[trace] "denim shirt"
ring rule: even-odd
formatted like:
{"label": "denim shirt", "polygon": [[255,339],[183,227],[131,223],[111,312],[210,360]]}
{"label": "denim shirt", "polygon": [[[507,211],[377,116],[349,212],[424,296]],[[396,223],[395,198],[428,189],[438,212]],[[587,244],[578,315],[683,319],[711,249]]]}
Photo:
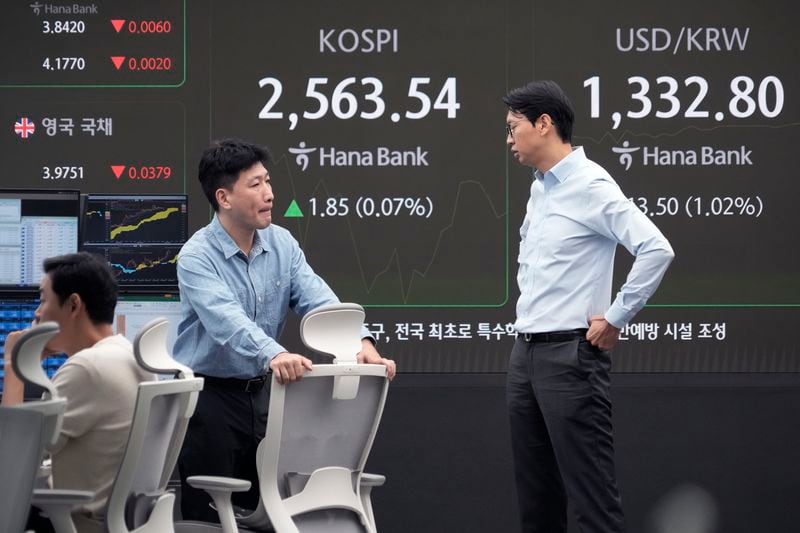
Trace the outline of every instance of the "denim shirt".
{"label": "denim shirt", "polygon": [[[525,218],[521,228],[518,280],[520,290],[515,327],[519,332],[534,333],[587,328],[591,315],[603,315],[614,327],[623,328],[643,306],[656,289],[674,256],[670,243],[648,217],[624,195],[617,184],[605,170],[585,156],[583,148],[577,147],[547,172],[535,172]],[[625,282],[611,303],[612,279],[615,251],[619,243],[636,257]]]}
{"label": "denim shirt", "polygon": [[223,378],[251,378],[265,374],[272,358],[279,353],[289,351],[277,342],[290,308],[301,315],[321,305],[339,302],[333,291],[309,266],[298,243],[287,230],[273,224],[262,230],[257,230],[249,257],[245,256],[215,216],[211,223],[194,234],[181,249],[177,265],[182,314],[174,349],[174,357],[198,373]]}

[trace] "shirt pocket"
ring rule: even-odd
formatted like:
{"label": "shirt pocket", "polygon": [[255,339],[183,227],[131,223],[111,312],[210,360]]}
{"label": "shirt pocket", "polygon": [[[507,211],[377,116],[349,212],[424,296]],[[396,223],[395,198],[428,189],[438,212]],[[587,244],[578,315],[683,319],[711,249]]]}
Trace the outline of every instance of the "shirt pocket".
{"label": "shirt pocket", "polygon": [[288,311],[290,298],[291,284],[291,279],[289,274],[280,274],[266,280],[263,294],[259,295],[262,300],[258,302],[259,316],[263,317],[273,324],[282,322]]}

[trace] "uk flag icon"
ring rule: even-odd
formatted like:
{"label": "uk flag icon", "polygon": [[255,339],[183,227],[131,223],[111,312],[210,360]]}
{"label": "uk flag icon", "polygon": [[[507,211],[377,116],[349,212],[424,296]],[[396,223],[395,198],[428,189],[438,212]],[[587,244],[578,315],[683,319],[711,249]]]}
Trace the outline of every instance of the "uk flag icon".
{"label": "uk flag icon", "polygon": [[15,122],[14,128],[14,132],[18,135],[23,139],[26,139],[30,136],[34,134],[35,128],[35,124],[32,120],[31,122],[27,117],[23,117]]}

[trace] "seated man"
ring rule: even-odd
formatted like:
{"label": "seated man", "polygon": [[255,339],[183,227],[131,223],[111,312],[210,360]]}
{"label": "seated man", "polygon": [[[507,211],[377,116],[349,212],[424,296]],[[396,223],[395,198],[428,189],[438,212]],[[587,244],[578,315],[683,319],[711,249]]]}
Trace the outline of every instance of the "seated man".
{"label": "seated man", "polygon": [[[96,495],[93,501],[76,509],[73,514],[78,532],[102,531],[102,525],[107,500],[124,452],[132,420],[139,382],[156,379],[153,375],[140,368],[135,360],[131,343],[123,335],[113,335],[112,325],[117,298],[117,285],[107,263],[86,252],[50,258],[44,261],[44,274],[40,289],[40,304],[35,313],[36,322],[53,321],[58,323],[60,331],[48,344],[48,349],[67,353],[68,359],[52,378],[59,395],[68,401],[59,440],[52,450],[53,488],[93,491]],[[3,398],[3,404],[21,403],[22,390],[17,376],[10,372],[10,353],[21,332],[15,332],[8,335],[5,347],[7,393]],[[43,531],[39,525],[35,531]]]}

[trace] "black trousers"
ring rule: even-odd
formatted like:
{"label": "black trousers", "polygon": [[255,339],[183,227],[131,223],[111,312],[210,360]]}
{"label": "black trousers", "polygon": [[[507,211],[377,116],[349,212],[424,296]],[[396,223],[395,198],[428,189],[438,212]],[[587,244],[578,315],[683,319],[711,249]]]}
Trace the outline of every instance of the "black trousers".
{"label": "black trousers", "polygon": [[246,392],[243,387],[224,385],[206,378],[203,391],[199,395],[198,403],[194,414],[190,420],[178,463],[181,482],[181,510],[183,519],[220,522],[216,511],[209,506],[211,499],[205,491],[192,488],[186,482],[187,477],[195,475],[214,475],[250,480],[252,484],[250,491],[233,494],[233,504],[250,510],[257,507],[259,495],[256,465],[256,452],[258,445],[265,435],[269,400],[268,384],[256,391]]}
{"label": "black trousers", "polygon": [[567,524],[567,499],[574,506],[580,531],[584,533],[618,533],[624,530],[622,509],[615,476],[609,377],[611,362],[608,354],[580,338],[562,342],[529,342],[518,337],[511,354],[507,378],[507,402],[509,411],[512,448],[523,533],[565,533]]}

